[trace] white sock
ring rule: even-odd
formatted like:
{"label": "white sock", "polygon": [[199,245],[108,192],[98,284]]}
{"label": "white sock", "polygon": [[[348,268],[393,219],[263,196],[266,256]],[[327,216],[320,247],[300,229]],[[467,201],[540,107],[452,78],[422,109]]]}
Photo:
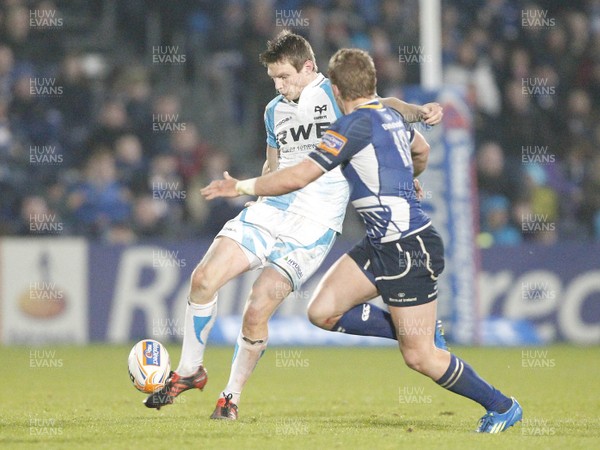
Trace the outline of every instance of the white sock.
{"label": "white sock", "polygon": [[241,332],[238,336],[231,368],[230,377],[227,385],[223,393],[225,395],[232,393],[231,402],[237,405],[240,401],[241,391],[255,368],[260,358],[266,349],[268,338],[257,340],[252,343],[245,339]]}
{"label": "white sock", "polygon": [[203,362],[203,358],[208,336],[215,322],[217,313],[217,294],[214,298],[210,303],[203,305],[196,304],[189,302],[186,308],[184,322],[184,333],[181,356],[179,365],[175,371],[181,376],[192,376]]}

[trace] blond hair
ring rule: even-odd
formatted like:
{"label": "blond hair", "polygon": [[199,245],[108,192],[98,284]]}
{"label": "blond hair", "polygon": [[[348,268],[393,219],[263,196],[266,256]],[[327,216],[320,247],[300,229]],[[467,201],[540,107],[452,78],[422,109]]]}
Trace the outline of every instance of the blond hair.
{"label": "blond hair", "polygon": [[328,75],[332,84],[336,85],[340,91],[340,96],[345,100],[354,100],[358,98],[370,97],[376,94],[376,72],[374,63],[371,57],[366,51],[358,49],[339,49],[331,58],[329,62]]}

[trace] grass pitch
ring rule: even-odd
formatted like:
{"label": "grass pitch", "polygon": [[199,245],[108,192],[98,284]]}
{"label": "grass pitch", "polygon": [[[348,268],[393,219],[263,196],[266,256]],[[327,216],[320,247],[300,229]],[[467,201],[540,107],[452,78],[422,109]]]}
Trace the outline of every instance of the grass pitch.
{"label": "grass pitch", "polygon": [[[266,352],[245,390],[240,407],[240,421],[209,421],[217,396],[227,382],[232,348],[208,348],[205,360],[209,373],[209,381],[204,391],[188,391],[177,399],[176,404],[157,411],[142,406],[144,394],[137,392],[129,381],[126,366],[130,346],[89,346],[85,347],[54,347],[35,350],[23,347],[1,348],[3,393],[0,405],[0,448],[130,449],[137,448],[167,449],[184,448],[247,449],[330,448],[351,449],[424,448],[465,449],[597,449],[600,442],[600,349],[559,346],[531,349],[453,348],[454,352],[473,365],[479,373],[506,393],[518,398],[524,410],[524,421],[500,435],[479,435],[472,432],[484,411],[479,405],[446,391],[405,367],[396,348],[271,348]],[[179,343],[167,344],[174,365],[179,359]]]}

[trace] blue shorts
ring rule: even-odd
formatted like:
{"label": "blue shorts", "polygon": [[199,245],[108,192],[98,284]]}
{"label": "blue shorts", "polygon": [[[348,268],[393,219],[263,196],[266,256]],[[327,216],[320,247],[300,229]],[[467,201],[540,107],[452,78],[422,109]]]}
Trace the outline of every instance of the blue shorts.
{"label": "blue shorts", "polygon": [[442,239],[432,225],[413,235],[389,243],[374,244],[366,237],[347,253],[375,286],[387,305],[401,307],[425,304],[437,299],[438,290],[437,285],[437,279],[444,269],[444,251]]}

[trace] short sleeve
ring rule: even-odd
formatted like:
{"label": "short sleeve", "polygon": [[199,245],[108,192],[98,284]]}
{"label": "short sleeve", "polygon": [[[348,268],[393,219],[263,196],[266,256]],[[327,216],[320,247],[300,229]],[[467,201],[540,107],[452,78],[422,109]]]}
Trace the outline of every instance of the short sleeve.
{"label": "short sleeve", "polygon": [[274,148],[278,148],[278,143],[274,131],[274,108],[270,103],[265,109],[264,117],[266,133],[267,136],[266,141],[268,146]]}
{"label": "short sleeve", "polygon": [[348,161],[358,152],[370,144],[372,135],[371,124],[371,120],[368,115],[355,113],[338,119],[324,134],[315,149],[308,156],[325,171],[329,171],[341,164]]}

